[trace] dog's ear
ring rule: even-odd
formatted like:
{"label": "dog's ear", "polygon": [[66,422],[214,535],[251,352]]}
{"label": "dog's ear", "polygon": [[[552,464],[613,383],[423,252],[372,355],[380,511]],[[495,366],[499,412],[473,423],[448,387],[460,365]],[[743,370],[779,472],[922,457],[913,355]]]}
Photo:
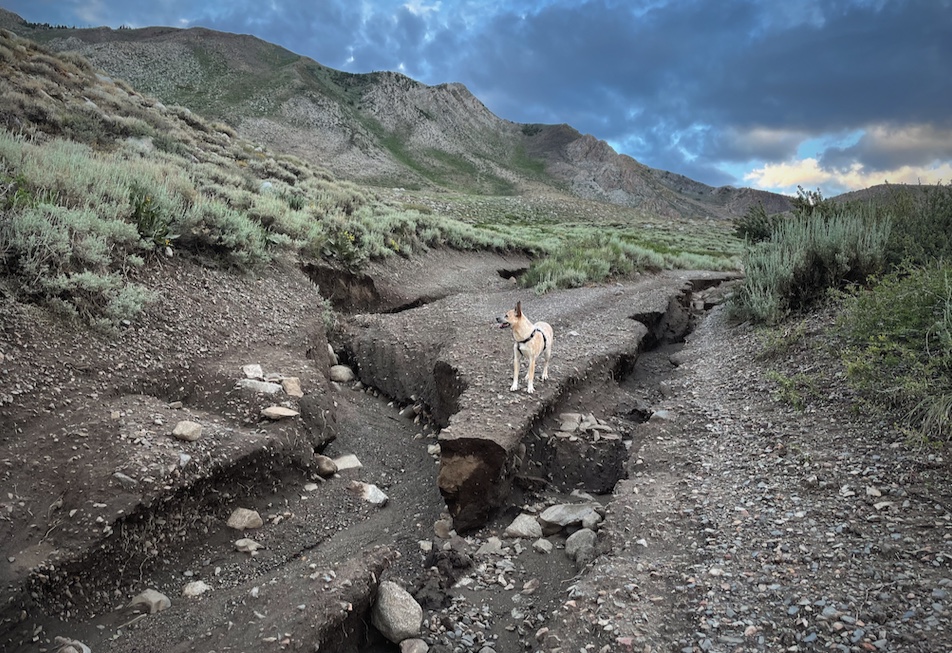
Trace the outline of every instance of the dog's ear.
{"label": "dog's ear", "polygon": [[522,317],[521,302],[522,301],[517,301],[517,303],[515,309],[516,317]]}

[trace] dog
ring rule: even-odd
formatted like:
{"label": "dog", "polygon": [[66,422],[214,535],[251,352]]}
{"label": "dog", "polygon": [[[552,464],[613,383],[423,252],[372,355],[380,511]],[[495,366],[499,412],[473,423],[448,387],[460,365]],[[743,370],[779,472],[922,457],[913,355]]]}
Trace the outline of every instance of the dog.
{"label": "dog", "polygon": [[532,322],[522,313],[521,302],[517,302],[515,308],[509,311],[505,315],[495,318],[500,329],[510,328],[514,339],[513,356],[513,380],[510,391],[517,391],[519,387],[520,356],[525,356],[528,360],[528,369],[525,379],[527,383],[527,392],[531,394],[534,390],[535,365],[538,358],[544,354],[544,362],[541,377],[543,381],[548,380],[548,369],[552,351],[554,336],[552,327],[547,322]]}

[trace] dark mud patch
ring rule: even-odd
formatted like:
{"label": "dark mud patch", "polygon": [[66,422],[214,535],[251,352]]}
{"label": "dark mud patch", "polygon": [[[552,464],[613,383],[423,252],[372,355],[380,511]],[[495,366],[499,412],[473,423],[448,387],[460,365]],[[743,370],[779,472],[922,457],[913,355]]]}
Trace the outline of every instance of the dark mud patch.
{"label": "dark mud patch", "polygon": [[519,267],[517,268],[502,268],[497,271],[498,275],[503,279],[512,282],[518,281],[528,270],[528,267]]}

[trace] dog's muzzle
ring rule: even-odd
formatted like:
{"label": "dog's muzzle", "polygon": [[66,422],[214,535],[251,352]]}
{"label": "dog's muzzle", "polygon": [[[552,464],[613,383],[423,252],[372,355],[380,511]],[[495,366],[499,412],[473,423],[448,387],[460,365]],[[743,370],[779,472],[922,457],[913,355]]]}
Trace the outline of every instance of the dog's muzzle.
{"label": "dog's muzzle", "polygon": [[509,322],[503,317],[496,317],[496,322],[497,322],[499,326],[497,327],[500,329],[508,328],[511,326]]}

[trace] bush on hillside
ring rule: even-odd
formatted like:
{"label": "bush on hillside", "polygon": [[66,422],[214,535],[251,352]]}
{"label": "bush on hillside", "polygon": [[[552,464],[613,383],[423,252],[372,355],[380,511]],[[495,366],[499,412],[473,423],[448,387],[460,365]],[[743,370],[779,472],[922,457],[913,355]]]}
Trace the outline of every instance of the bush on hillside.
{"label": "bush on hillside", "polygon": [[771,234],[777,227],[783,218],[781,214],[768,215],[762,203],[750,206],[743,216],[734,221],[735,229],[734,233],[738,238],[752,243],[761,242],[770,238]]}
{"label": "bush on hillside", "polygon": [[862,282],[869,276],[881,272],[885,261],[886,246],[890,232],[890,220],[880,217],[871,206],[857,206],[847,210],[820,211],[816,209],[802,210],[798,216],[781,222],[766,241],[750,245],[745,257],[745,282],[732,297],[729,309],[733,317],[768,323],[776,323],[792,312],[808,308],[831,289]]}
{"label": "bush on hillside", "polygon": [[889,209],[894,216],[894,226],[888,246],[888,259],[891,264],[928,264],[943,260],[952,260],[952,184],[921,187],[915,189],[897,188],[890,198]]}

